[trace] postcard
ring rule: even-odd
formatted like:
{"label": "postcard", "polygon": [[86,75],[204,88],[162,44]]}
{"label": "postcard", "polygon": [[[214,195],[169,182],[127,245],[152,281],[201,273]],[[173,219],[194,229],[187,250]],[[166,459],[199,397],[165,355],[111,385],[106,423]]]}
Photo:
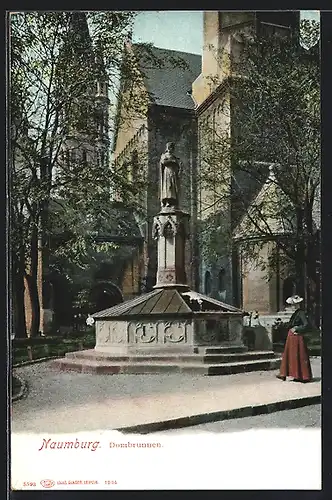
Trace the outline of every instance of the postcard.
{"label": "postcard", "polygon": [[25,11],[8,13],[8,78],[10,207],[9,211],[10,325],[8,336],[11,375],[10,468],[11,490],[52,490],[321,489],[321,314],[320,15],[318,11],[90,11]]}

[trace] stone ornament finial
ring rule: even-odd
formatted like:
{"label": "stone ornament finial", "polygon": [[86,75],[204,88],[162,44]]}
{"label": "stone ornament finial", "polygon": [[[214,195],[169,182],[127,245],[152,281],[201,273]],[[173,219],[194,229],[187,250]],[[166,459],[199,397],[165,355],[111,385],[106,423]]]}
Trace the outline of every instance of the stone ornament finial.
{"label": "stone ornament finial", "polygon": [[174,152],[175,146],[173,142],[168,142],[166,145],[166,151],[161,155],[160,164],[160,198],[162,207],[179,208],[179,181],[181,166],[179,159],[175,156]]}

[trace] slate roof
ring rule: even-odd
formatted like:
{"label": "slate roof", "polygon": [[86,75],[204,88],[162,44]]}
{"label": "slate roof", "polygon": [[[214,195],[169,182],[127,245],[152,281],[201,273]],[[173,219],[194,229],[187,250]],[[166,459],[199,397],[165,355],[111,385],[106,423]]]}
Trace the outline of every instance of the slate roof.
{"label": "slate roof", "polygon": [[181,292],[173,288],[156,289],[148,293],[96,313],[92,315],[94,319],[117,317],[137,316],[169,314],[170,315],[192,313],[193,311],[198,312],[219,311],[223,312],[242,313],[242,311],[232,306],[206,296],[191,291]]}
{"label": "slate roof", "polygon": [[198,77],[201,72],[201,56],[199,55],[155,47],[150,48],[151,57],[148,52],[139,49],[139,45],[133,46],[139,61],[139,65],[148,91],[152,98],[154,103],[161,106],[167,106],[186,109],[194,109],[194,103],[187,91],[191,91],[193,81]]}

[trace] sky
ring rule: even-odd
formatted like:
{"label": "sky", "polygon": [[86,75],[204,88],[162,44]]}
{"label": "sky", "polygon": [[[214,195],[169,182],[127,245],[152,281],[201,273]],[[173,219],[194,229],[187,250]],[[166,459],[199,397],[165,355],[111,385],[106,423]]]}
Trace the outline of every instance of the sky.
{"label": "sky", "polygon": [[[192,53],[201,54],[203,43],[203,11],[142,11],[137,16],[134,27],[133,38],[133,42],[149,42],[158,47],[187,52]],[[301,11],[301,17],[306,18],[319,20],[319,11]]]}

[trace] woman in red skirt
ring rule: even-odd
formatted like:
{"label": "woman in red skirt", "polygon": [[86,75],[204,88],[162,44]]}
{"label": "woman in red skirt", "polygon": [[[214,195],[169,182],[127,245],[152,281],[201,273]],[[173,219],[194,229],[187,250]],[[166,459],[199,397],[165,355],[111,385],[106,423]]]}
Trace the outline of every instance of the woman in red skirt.
{"label": "woman in red skirt", "polygon": [[289,321],[289,328],[280,368],[280,373],[276,377],[284,381],[285,381],[287,376],[293,378],[293,381],[300,382],[308,382],[312,380],[312,372],[307,347],[303,335],[308,327],[308,321],[305,313],[302,308],[303,298],[297,295],[294,295],[286,300],[287,304],[295,305],[296,308]]}

